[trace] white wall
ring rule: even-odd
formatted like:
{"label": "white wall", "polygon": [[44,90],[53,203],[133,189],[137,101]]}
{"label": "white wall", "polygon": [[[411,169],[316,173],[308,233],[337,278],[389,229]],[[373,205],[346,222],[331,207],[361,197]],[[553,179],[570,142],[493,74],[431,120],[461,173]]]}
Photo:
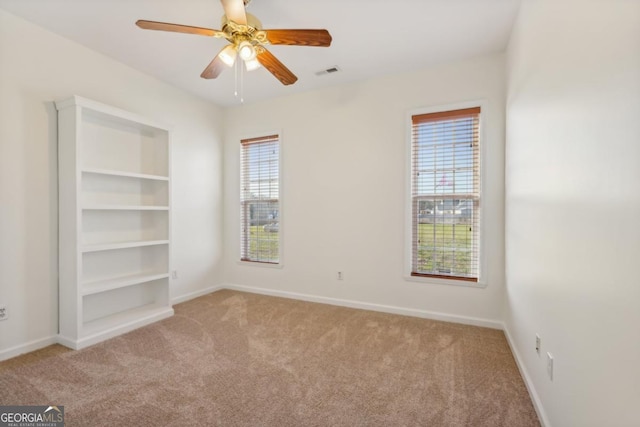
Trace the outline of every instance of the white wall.
{"label": "white wall", "polygon": [[[181,277],[172,283],[174,298],[200,293],[222,282],[262,290],[397,307],[411,311],[499,323],[504,318],[512,344],[548,426],[639,426],[640,342],[638,336],[640,289],[634,268],[640,254],[640,119],[640,3],[633,1],[524,1],[510,44],[506,72],[502,55],[486,57],[221,111],[214,106],[0,10],[0,304],[9,306],[9,320],[0,322],[0,358],[44,343],[57,332],[57,215],[56,115],[52,101],[77,94],[173,124],[174,267]],[[407,113],[414,109],[482,99],[486,101],[484,202],[487,287],[478,289],[405,280],[406,152]],[[281,130],[283,139],[283,269],[253,267],[239,263],[239,139]],[[507,77],[506,202],[504,190],[504,82]],[[544,353],[555,354],[554,382],[546,377]],[[535,332],[542,336],[542,356],[533,348]],[[224,119],[224,200],[221,131]],[[344,271],[345,281],[336,281],[336,271]],[[222,242],[224,202],[224,254]]]}
{"label": "white wall", "polygon": [[[640,426],[640,284],[637,271],[640,251],[640,1],[524,1],[509,47],[508,66],[506,184],[506,323],[512,342],[545,410],[549,426]],[[553,382],[546,377],[546,351],[556,357]],[[536,331],[542,337],[542,355],[537,357],[534,347]]]}
{"label": "white wall", "polygon": [[[366,81],[234,108],[226,110],[225,140],[225,278],[230,284],[252,287],[262,291],[289,292],[306,295],[398,307],[409,310],[434,312],[500,322],[503,296],[503,278],[504,56],[495,55],[406,74]],[[406,170],[408,111],[418,108],[442,105],[480,99],[486,100],[485,159],[484,211],[488,285],[484,289],[408,281],[404,279],[405,254]],[[242,137],[261,135],[275,131],[282,131],[283,178],[283,269],[239,265],[239,142]],[[344,281],[336,281],[336,272],[344,271]]]}
{"label": "white wall", "polygon": [[203,290],[221,281],[222,237],[222,179],[221,110],[210,104],[0,10],[0,304],[8,305],[9,319],[0,323],[0,359],[47,342],[57,331],[57,183],[56,112],[52,101],[76,94],[141,114],[173,126],[173,235],[174,239],[173,266],[179,272],[179,279],[172,282],[172,296],[178,297]]}

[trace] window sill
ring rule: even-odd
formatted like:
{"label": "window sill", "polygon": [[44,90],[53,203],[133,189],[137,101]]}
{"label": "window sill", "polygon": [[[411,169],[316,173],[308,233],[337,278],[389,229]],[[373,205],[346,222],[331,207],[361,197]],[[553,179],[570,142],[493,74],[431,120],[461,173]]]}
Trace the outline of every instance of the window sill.
{"label": "window sill", "polygon": [[487,288],[487,283],[481,278],[476,282],[467,281],[463,280],[447,279],[443,278],[431,277],[413,276],[405,274],[404,279],[406,281],[429,284],[442,285],[451,285],[464,287],[477,288]]}
{"label": "window sill", "polygon": [[250,261],[245,261],[239,260],[238,259],[237,264],[243,266],[248,266],[261,268],[276,269],[280,269],[284,268],[282,263],[277,264],[271,263],[256,262]]}

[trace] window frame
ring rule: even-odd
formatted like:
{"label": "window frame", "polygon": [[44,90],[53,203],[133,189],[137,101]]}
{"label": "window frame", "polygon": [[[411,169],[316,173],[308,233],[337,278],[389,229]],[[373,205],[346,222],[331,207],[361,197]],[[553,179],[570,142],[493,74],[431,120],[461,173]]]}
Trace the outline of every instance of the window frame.
{"label": "window frame", "polygon": [[[283,268],[283,257],[284,253],[283,246],[284,227],[283,198],[283,181],[282,177],[283,167],[283,132],[280,130],[272,131],[258,132],[240,136],[238,143],[238,167],[238,190],[237,194],[238,198],[238,216],[239,220],[238,239],[239,245],[237,263],[244,266],[251,266],[263,268],[274,268],[279,269]],[[276,135],[278,143],[278,237],[278,262],[259,261],[255,260],[243,259],[242,256],[244,233],[243,234],[242,207],[243,203],[242,192],[243,177],[244,173],[242,161],[243,153],[243,141],[265,138]]]}
{"label": "window frame", "polygon": [[[449,104],[442,104],[414,109],[406,112],[405,123],[406,134],[405,173],[405,245],[404,280],[413,282],[481,288],[486,287],[486,240],[485,225],[486,221],[484,195],[486,184],[485,152],[487,143],[486,138],[486,118],[489,112],[486,100],[475,100]],[[473,108],[481,108],[479,120],[479,155],[480,181],[478,195],[481,212],[478,225],[479,229],[478,266],[479,273],[477,281],[461,278],[433,275],[413,275],[412,267],[413,247],[413,206],[412,187],[413,183],[412,168],[412,136],[413,116]]]}

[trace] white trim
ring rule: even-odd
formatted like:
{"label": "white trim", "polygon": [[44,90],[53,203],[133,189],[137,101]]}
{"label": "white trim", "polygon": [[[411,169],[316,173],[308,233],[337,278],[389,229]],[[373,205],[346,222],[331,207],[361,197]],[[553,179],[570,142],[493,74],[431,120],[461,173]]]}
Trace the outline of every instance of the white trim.
{"label": "white trim", "polygon": [[77,346],[76,340],[66,337],[62,335],[58,335],[56,341],[57,343],[66,347],[70,349],[79,349],[75,346]]}
{"label": "white trim", "polygon": [[262,268],[277,269],[281,269],[284,267],[282,263],[275,264],[266,262],[254,261],[238,260],[236,263],[241,266],[245,266]]}
{"label": "white trim", "polygon": [[531,398],[534,408],[537,414],[542,427],[551,427],[551,423],[549,421],[539,396],[530,377],[523,361],[522,360],[509,331],[508,327],[503,323],[502,328],[521,375]]}
{"label": "white trim", "polygon": [[52,336],[28,342],[24,344],[19,345],[0,351],[0,361],[8,360],[9,359],[20,355],[38,350],[54,344],[58,343],[57,336],[54,335]]}
{"label": "white trim", "polygon": [[481,282],[475,282],[463,280],[449,279],[437,277],[419,276],[415,276],[407,275],[403,277],[405,281],[421,283],[428,283],[437,285],[458,286],[474,288],[479,289],[483,289],[487,287],[487,283]]}
{"label": "white trim", "polygon": [[352,308],[395,314],[428,319],[497,329],[502,329],[503,325],[501,321],[464,316],[455,315],[438,312],[372,303],[307,294],[263,288],[227,283],[221,287],[227,289],[259,294],[299,300]]}
{"label": "white trim", "polygon": [[279,248],[279,255],[278,266],[282,269],[284,262],[284,245],[285,225],[284,199],[285,201],[284,192],[283,165],[284,156],[283,158],[284,146],[284,132],[282,128],[277,133],[278,137],[279,157],[278,169],[279,179],[278,186],[279,216],[278,220]]}
{"label": "white trim", "polygon": [[[423,283],[430,284],[452,284],[469,287],[483,288],[487,286],[486,274],[487,268],[486,246],[487,232],[486,234],[485,206],[483,194],[486,181],[486,174],[484,165],[486,150],[486,117],[490,109],[488,100],[483,99],[455,103],[436,105],[418,108],[406,111],[405,116],[405,129],[406,133],[405,142],[405,228],[405,257],[403,274],[406,280]],[[452,279],[446,279],[411,276],[412,248],[412,204],[411,189],[412,181],[411,170],[412,166],[411,161],[412,147],[411,143],[412,129],[412,116],[422,114],[463,109],[480,107],[481,111],[479,123],[480,129],[479,133],[480,143],[480,181],[479,198],[481,202],[481,214],[479,222],[480,232],[479,263],[479,276],[477,282],[459,281]]]}
{"label": "white trim", "polygon": [[[173,298],[172,303],[177,304],[225,289],[286,298],[319,303],[388,313],[455,323],[498,329],[503,331],[517,366],[525,384],[542,427],[552,427],[550,423],[538,394],[512,338],[508,328],[505,323],[494,320],[447,314],[439,312],[385,305],[285,291],[226,283]],[[92,344],[92,342],[77,343],[60,335],[36,340],[0,351],[0,361],[4,361],[22,354],[32,352],[57,343],[70,347],[85,347]]]}
{"label": "white trim", "polygon": [[222,286],[218,285],[217,286],[213,286],[200,290],[185,294],[180,296],[174,297],[171,300],[172,305],[174,304],[178,304],[200,297],[220,290],[224,289]]}
{"label": "white trim", "polygon": [[97,113],[102,116],[111,116],[110,119],[117,118],[125,122],[134,127],[140,127],[140,125],[169,131],[172,127],[159,121],[153,120],[135,113],[79,96],[75,95],[62,100],[55,101],[56,109],[59,111],[67,108],[79,106],[91,110],[91,114]]}
{"label": "white trim", "polygon": [[59,335],[57,339],[58,343],[76,350],[83,349],[109,339],[117,337],[134,330],[173,316],[174,312],[173,308],[164,307],[150,311],[149,314],[144,314],[141,316],[137,316],[130,321],[120,322],[111,327],[105,329],[101,328],[98,332],[92,333],[84,337],[75,340]]}
{"label": "white trim", "polygon": [[[54,335],[49,337],[43,338],[5,349],[0,351],[0,361],[11,359],[20,355],[38,350],[54,344],[60,344],[66,347],[80,349],[92,345],[96,343],[94,336],[76,341],[61,335]],[[171,299],[172,304],[178,304],[208,294],[224,289],[222,286],[213,286],[208,288],[173,298]],[[159,320],[171,316],[168,312],[156,317],[153,321]],[[122,334],[124,330],[118,329],[118,333],[112,336],[114,337]],[[144,326],[141,324],[137,324],[134,328]],[[173,309],[170,313],[173,314]]]}

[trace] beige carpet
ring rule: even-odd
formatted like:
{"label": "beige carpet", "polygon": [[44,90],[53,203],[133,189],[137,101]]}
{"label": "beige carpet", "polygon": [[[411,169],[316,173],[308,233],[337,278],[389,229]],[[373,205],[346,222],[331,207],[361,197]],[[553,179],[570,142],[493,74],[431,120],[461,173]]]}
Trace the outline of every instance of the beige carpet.
{"label": "beige carpet", "polygon": [[65,405],[67,426],[480,426],[539,426],[538,420],[502,331],[224,290],[175,306],[176,316],[81,351],[71,351],[57,345],[0,363],[0,404]]}

